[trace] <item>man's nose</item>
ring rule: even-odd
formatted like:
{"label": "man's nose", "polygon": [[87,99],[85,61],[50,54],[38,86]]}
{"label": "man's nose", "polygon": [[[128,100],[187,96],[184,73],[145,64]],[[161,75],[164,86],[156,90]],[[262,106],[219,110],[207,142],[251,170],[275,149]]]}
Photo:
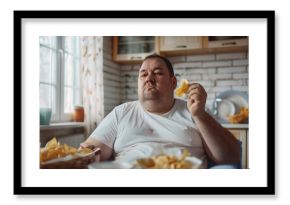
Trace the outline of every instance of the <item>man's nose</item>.
{"label": "man's nose", "polygon": [[146,81],[149,81],[154,82],[155,80],[153,73],[149,72],[146,78]]}

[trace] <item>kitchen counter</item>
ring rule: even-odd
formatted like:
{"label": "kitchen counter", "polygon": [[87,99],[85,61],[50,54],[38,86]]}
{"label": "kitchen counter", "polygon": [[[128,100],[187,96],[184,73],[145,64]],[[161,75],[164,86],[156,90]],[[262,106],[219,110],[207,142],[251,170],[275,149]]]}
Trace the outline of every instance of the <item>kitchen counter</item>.
{"label": "kitchen counter", "polygon": [[248,124],[222,124],[223,127],[231,129],[248,129]]}

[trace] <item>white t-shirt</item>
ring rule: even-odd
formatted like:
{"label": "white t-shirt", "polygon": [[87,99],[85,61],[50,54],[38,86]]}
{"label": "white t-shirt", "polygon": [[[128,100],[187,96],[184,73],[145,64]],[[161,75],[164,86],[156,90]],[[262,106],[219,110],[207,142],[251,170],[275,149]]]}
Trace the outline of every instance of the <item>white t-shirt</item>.
{"label": "white t-shirt", "polygon": [[192,120],[190,112],[188,111],[186,101],[175,99],[175,103],[172,109],[168,112],[162,115],[154,114],[144,110],[139,101],[128,102],[115,107],[112,112],[108,114],[94,131],[91,136],[105,144],[114,150],[115,158],[117,160],[124,160],[130,162],[134,161],[138,158],[147,157],[160,153],[160,148],[185,148],[189,150],[192,155],[205,161],[206,156],[200,134]]}

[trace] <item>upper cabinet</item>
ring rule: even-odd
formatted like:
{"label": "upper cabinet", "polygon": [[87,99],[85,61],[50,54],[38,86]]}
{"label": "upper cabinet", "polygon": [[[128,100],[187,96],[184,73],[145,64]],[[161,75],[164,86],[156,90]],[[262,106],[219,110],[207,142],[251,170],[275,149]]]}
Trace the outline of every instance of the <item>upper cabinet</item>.
{"label": "upper cabinet", "polygon": [[204,37],[204,47],[208,49],[209,52],[226,52],[243,51],[247,51],[248,49],[248,40],[249,42],[248,36],[207,36],[209,37]]}
{"label": "upper cabinet", "polygon": [[176,55],[199,54],[211,53],[230,52],[236,52],[247,51],[248,47],[248,36],[160,36],[158,41],[160,54],[167,55],[165,56]]}
{"label": "upper cabinet", "polygon": [[157,47],[156,37],[152,36],[120,36],[116,37],[117,36],[113,37],[113,60],[120,63],[126,63],[139,62],[143,60],[146,56],[154,53],[157,52],[156,45]]}
{"label": "upper cabinet", "polygon": [[248,51],[248,36],[119,36],[117,37],[113,37],[113,61],[120,63],[139,63],[148,55],[155,53],[166,56],[187,55],[196,54],[236,52],[244,52]]}
{"label": "upper cabinet", "polygon": [[162,37],[158,37],[159,47],[160,52],[162,53],[180,51],[194,50],[203,48],[203,37],[199,36],[160,36]]}

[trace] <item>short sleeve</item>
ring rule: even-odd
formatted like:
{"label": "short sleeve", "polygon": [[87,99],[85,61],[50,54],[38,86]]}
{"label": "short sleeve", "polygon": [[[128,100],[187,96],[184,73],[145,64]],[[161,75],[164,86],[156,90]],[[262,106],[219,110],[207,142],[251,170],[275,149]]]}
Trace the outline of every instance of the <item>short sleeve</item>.
{"label": "short sleeve", "polygon": [[117,118],[118,113],[116,108],[115,108],[105,117],[97,127],[90,136],[90,137],[95,139],[103,143],[111,148],[113,148],[114,143],[117,136],[118,124],[118,116]]}

